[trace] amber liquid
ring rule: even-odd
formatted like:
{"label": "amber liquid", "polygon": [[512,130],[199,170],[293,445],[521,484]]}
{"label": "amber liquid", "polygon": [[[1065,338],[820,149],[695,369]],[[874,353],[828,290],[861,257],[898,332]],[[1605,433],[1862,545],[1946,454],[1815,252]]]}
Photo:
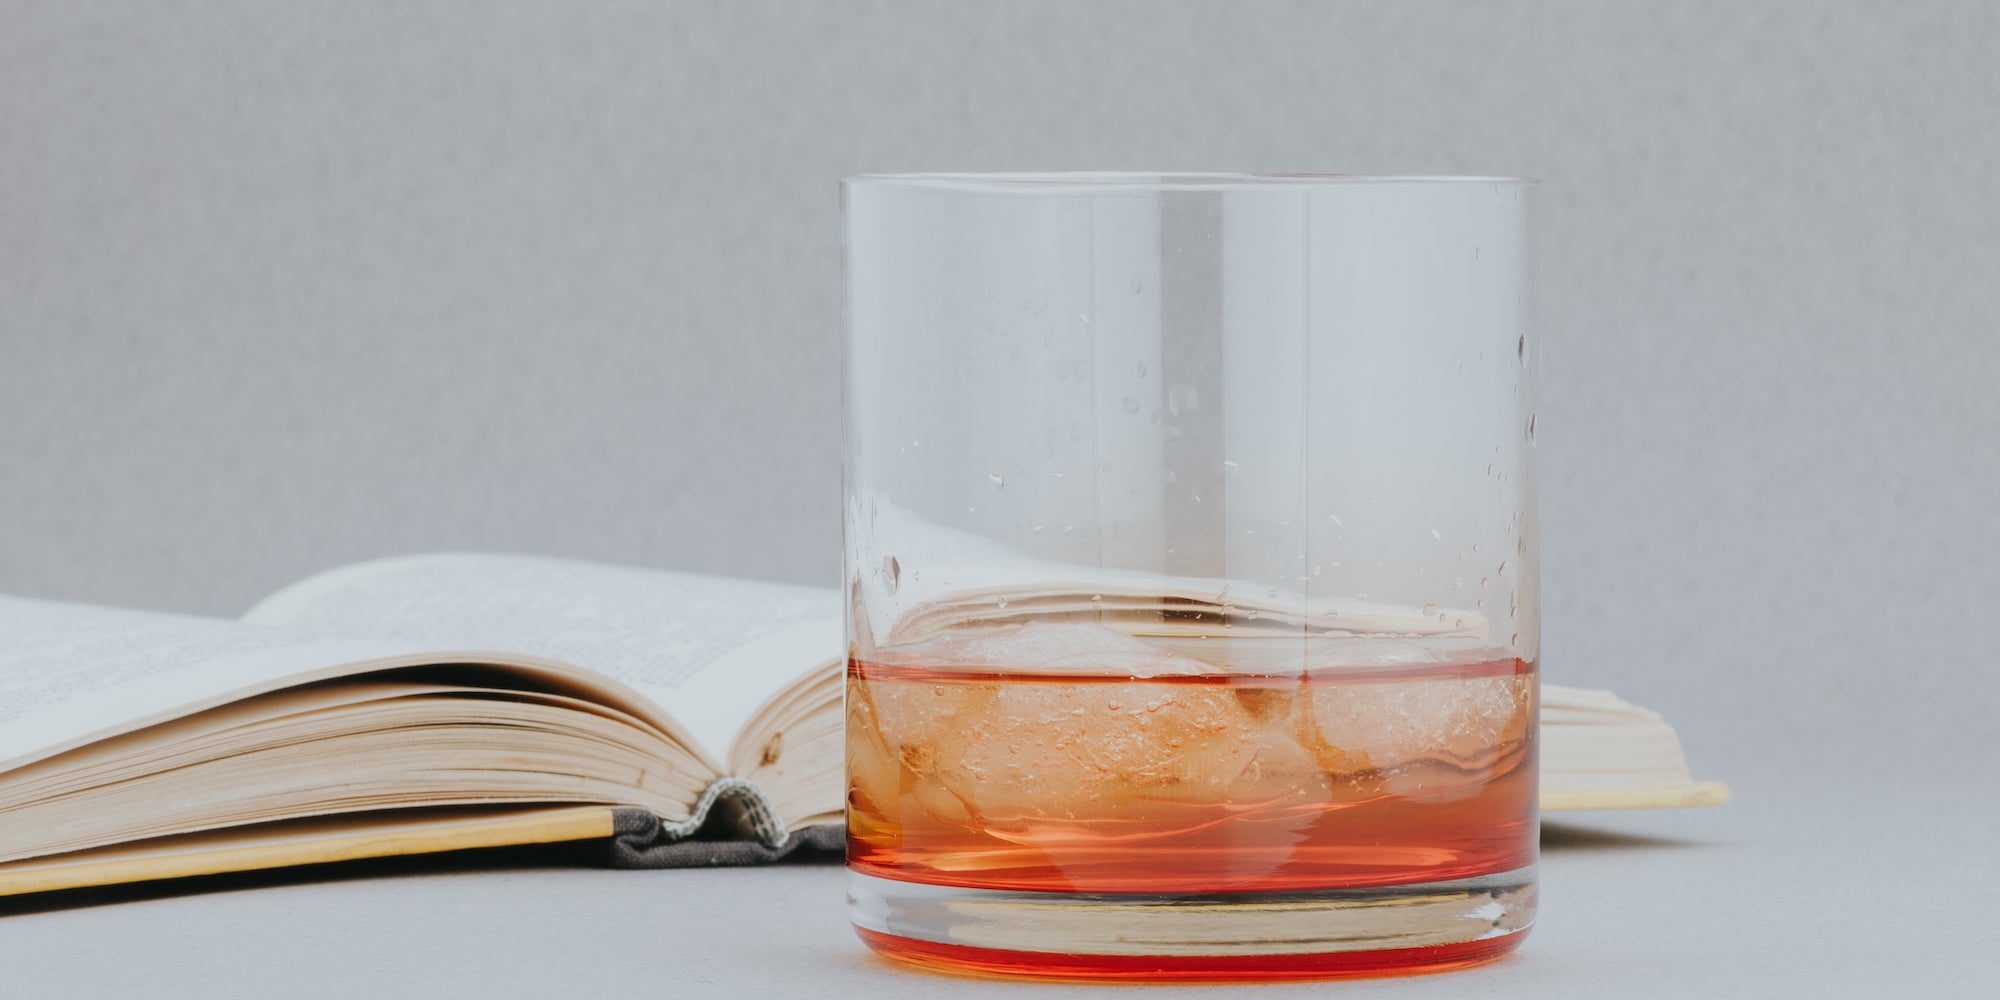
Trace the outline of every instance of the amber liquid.
{"label": "amber liquid", "polygon": [[[1444,882],[1525,869],[1536,862],[1535,681],[1533,664],[1516,658],[1417,668],[1315,671],[1300,675],[1197,674],[1144,678],[1083,674],[1029,676],[907,662],[851,660],[848,674],[849,866],[879,878],[982,889],[1157,895],[1303,892]],[[1366,974],[1470,964],[1509,950],[1513,942],[1485,940],[1421,954],[1353,953],[1325,958]],[[877,948],[904,958],[989,971],[1023,968],[1014,958],[863,933]],[[1127,963],[1087,961],[1060,974],[1116,977]],[[1243,978],[1257,962],[1225,978]]]}

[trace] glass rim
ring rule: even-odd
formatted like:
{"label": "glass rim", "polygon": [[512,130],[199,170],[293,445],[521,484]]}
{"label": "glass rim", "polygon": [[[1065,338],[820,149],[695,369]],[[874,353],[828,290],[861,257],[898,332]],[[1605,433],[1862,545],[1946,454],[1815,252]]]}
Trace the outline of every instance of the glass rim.
{"label": "glass rim", "polygon": [[1151,172],[1095,171],[1003,172],[911,172],[863,173],[842,178],[842,187],[875,185],[1013,194],[1084,194],[1117,191],[1220,191],[1331,187],[1417,185],[1458,186],[1471,185],[1529,187],[1539,183],[1535,178],[1512,176],[1255,172]]}

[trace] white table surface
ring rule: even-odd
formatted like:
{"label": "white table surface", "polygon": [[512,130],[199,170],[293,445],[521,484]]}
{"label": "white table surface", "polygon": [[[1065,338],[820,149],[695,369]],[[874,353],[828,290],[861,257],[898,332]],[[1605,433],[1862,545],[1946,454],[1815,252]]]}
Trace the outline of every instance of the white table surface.
{"label": "white table surface", "polygon": [[[397,863],[368,865],[334,879],[209,882],[198,892],[105,902],[68,899],[66,908],[14,904],[0,916],[1,996],[39,996],[481,996],[886,996],[995,997],[1127,988],[976,980],[906,971],[867,952],[844,923],[842,869],[831,861],[752,869],[628,872],[539,865]],[[2000,825],[1994,790],[1939,777],[1927,782],[1827,778],[1809,788],[1776,778],[1735,780],[1736,801],[1722,809],[1588,814],[1545,832],[1539,924],[1517,954],[1484,968],[1424,977],[1343,982],[1178,988],[1187,993],[1433,997],[1995,996],[2000,987],[2000,870],[1993,847]]]}

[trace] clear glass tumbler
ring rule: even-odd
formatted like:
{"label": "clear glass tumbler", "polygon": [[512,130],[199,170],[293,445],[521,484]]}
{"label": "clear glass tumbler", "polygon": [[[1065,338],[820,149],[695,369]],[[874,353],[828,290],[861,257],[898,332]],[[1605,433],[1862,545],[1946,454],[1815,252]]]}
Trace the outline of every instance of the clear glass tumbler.
{"label": "clear glass tumbler", "polygon": [[964,970],[1090,978],[1245,979],[1419,971],[1479,963],[1516,948],[1535,915],[1538,612],[1527,308],[1526,181],[1492,178],[1253,175],[871,175],[846,181],[847,341],[846,582],[850,596],[847,725],[850,916],[866,943],[894,958]]}

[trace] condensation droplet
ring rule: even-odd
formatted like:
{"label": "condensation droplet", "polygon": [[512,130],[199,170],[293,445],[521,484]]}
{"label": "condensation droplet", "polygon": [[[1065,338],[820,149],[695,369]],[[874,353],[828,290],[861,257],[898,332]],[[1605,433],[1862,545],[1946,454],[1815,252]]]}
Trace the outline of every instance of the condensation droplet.
{"label": "condensation droplet", "polygon": [[997,607],[1004,609],[1009,606],[1008,601],[1004,598],[998,598],[996,601]]}
{"label": "condensation droplet", "polygon": [[899,586],[900,572],[900,566],[898,561],[892,554],[883,558],[883,574],[889,585],[889,589],[893,594]]}
{"label": "condensation droplet", "polygon": [[1201,497],[1198,493],[1190,495],[1193,505],[1200,505],[1202,501]]}
{"label": "condensation droplet", "polygon": [[1140,402],[1135,398],[1127,396],[1121,401],[1121,407],[1126,414],[1136,414],[1140,408]]}
{"label": "condensation droplet", "polygon": [[1224,468],[1230,471],[1236,471],[1239,467],[1237,462],[1230,460],[1224,460],[1223,463]]}
{"label": "condensation droplet", "polygon": [[1436,611],[1437,605],[1433,602],[1425,602],[1422,607],[1422,612],[1427,615],[1435,611]]}
{"label": "condensation droplet", "polygon": [[1328,515],[1328,519],[1338,526],[1344,524],[1341,518],[1335,514],[1329,513]]}
{"label": "condensation droplet", "polygon": [[1142,362],[1137,365],[1137,376],[1143,378],[1148,375],[1148,366]]}
{"label": "condensation droplet", "polygon": [[1043,314],[1046,309],[1048,300],[1047,292],[1044,291],[1036,295],[1030,302],[1030,311],[1032,315],[1039,316]]}
{"label": "condensation droplet", "polygon": [[1490,578],[1482,576],[1480,579],[1480,587],[1483,589],[1487,588]]}
{"label": "condensation droplet", "polygon": [[1475,553],[1479,552],[1479,546],[1476,542],[1470,546],[1470,552]]}
{"label": "condensation droplet", "polygon": [[1322,566],[1316,565],[1311,568],[1310,574],[1312,578],[1318,578],[1322,573]]}
{"label": "condensation droplet", "polygon": [[1527,441],[1531,444],[1535,443],[1537,419],[1536,415],[1531,414],[1527,423],[1526,434]]}
{"label": "condensation droplet", "polygon": [[1517,360],[1525,367],[1525,332],[1517,337]]}
{"label": "condensation droplet", "polygon": [[1104,597],[1100,594],[1092,594],[1090,600],[1094,603],[1101,603]]}
{"label": "condensation droplet", "polygon": [[1496,574],[1504,575],[1508,565],[1507,561],[1502,560],[1498,565],[1496,569]]}
{"label": "condensation droplet", "polygon": [[1441,535],[1440,530],[1434,527],[1430,529],[1430,533],[1435,540],[1441,540]]}
{"label": "condensation droplet", "polygon": [[1142,279],[1138,277],[1133,277],[1130,281],[1128,286],[1130,294],[1137,295],[1143,292],[1144,288],[1144,284]]}
{"label": "condensation droplet", "polygon": [[1509,647],[1517,647],[1520,642],[1520,634],[1518,632],[1510,634]]}
{"label": "condensation droplet", "polygon": [[987,478],[989,483],[994,491],[1004,488],[1004,477],[998,473],[991,473]]}

